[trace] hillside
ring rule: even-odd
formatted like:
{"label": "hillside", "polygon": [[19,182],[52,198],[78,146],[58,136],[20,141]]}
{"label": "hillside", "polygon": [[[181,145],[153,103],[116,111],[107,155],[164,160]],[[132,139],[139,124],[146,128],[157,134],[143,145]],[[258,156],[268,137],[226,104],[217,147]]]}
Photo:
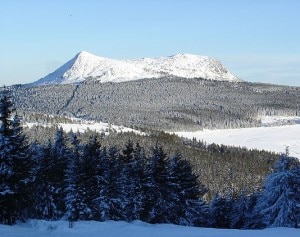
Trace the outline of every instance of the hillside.
{"label": "hillside", "polygon": [[16,108],[25,117],[33,112],[60,115],[68,115],[74,117],[105,122],[113,124],[142,129],[150,129],[170,131],[189,131],[200,130],[204,128],[233,128],[261,126],[261,121],[257,118],[261,115],[273,115],[298,116],[300,112],[300,87],[294,87],[242,82],[224,82],[200,79],[174,78],[159,78],[115,83],[110,82],[102,83],[95,81],[89,81],[80,84],[52,85],[32,87],[24,86],[15,86],[11,88]]}
{"label": "hillside", "polygon": [[177,54],[169,57],[147,58],[132,60],[119,60],[100,57],[84,51],[79,53],[73,58],[55,71],[35,82],[31,85],[58,84],[67,84],[78,83],[90,80],[96,80],[100,82],[116,82],[129,81],[148,78],[173,77],[196,78],[202,78],[220,81],[241,81],[226,69],[220,62],[215,59],[204,56],[193,55],[189,54]]}

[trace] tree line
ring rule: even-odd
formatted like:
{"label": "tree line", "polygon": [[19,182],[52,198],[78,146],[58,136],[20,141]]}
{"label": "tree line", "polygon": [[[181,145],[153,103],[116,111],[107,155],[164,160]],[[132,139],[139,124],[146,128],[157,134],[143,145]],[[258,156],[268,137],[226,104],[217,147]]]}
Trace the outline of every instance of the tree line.
{"label": "tree line", "polygon": [[192,165],[179,154],[167,155],[162,147],[158,144],[153,147],[150,154],[146,154],[143,147],[138,143],[134,144],[129,140],[121,150],[112,145],[108,147],[101,145],[96,136],[91,136],[88,142],[84,144],[80,143],[76,134],[72,133],[67,137],[61,128],[57,130],[54,141],[43,144],[33,143],[29,144],[23,132],[18,115],[12,116],[12,102],[9,96],[5,95],[1,100],[0,107],[1,116],[0,141],[0,222],[6,224],[13,224],[18,220],[25,220],[29,218],[35,218],[53,220],[64,218],[72,222],[78,220],[120,220],[131,221],[137,219],[151,223],[171,223],[185,225],[224,228],[261,228],[269,226],[278,226],[299,227],[300,177],[299,162],[287,156],[283,156],[274,168],[273,172],[267,177],[263,189],[255,193],[236,196],[215,196],[209,203],[202,198],[207,190],[193,171]]}

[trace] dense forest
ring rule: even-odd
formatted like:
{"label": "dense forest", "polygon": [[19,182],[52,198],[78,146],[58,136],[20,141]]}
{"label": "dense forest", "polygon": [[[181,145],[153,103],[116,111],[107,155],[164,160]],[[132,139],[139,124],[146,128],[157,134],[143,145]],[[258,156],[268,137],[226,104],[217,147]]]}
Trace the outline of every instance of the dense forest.
{"label": "dense forest", "polygon": [[232,128],[261,126],[260,115],[281,115],[298,116],[300,111],[300,87],[294,87],[242,82],[219,82],[201,79],[171,78],[159,78],[117,83],[101,83],[92,79],[80,84],[72,85],[51,85],[34,87],[24,85],[14,86],[10,88],[15,99],[15,105],[19,113],[29,114],[33,112],[38,113],[57,115],[66,115],[74,117],[111,123],[141,129],[163,130],[165,131],[200,130],[204,128]]}
{"label": "dense forest", "polygon": [[[298,160],[288,157],[288,153],[278,158],[274,154],[264,153],[258,159],[265,160],[264,154],[268,154],[266,166],[272,170],[261,172],[260,168],[252,170],[251,179],[258,179],[255,173],[260,173],[263,184],[249,190],[248,187],[254,184],[245,183],[236,189],[234,180],[243,172],[225,164],[241,163],[240,166],[247,169],[251,162],[243,162],[253,159],[259,152],[214,145],[207,146],[197,141],[180,140],[174,136],[163,133],[152,135],[160,139],[153,144],[153,137],[147,145],[147,135],[139,141],[128,140],[120,145],[121,139],[115,138],[120,136],[128,137],[128,134],[114,134],[105,145],[106,136],[87,134],[81,135],[74,133],[65,134],[59,127],[52,138],[45,142],[30,142],[22,129],[20,115],[13,113],[13,105],[9,94],[5,93],[0,102],[0,222],[6,224],[13,224],[18,220],[33,218],[52,220],[64,218],[70,220],[70,228],[75,220],[122,220],[129,221],[137,219],[152,223],[172,223],[184,225],[224,228],[260,228],[275,226],[299,227],[300,215],[299,207],[300,197],[300,166]],[[224,170],[229,176],[228,180],[221,180],[228,185],[228,190],[219,190],[215,188],[213,197],[205,196],[214,185],[213,184]],[[215,165],[206,166],[199,161],[212,159],[214,164],[219,167],[219,173],[211,168]],[[187,159],[192,154],[189,150],[199,152],[200,156]],[[213,178],[209,181],[200,174],[205,172]],[[222,167],[218,164],[221,159],[225,160]],[[178,143],[182,145],[174,149]]]}

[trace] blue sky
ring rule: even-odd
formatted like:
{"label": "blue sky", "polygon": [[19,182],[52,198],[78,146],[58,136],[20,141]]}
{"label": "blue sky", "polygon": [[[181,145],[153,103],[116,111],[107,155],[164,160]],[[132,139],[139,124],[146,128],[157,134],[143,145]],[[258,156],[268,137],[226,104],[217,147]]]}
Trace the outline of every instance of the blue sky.
{"label": "blue sky", "polygon": [[119,59],[166,56],[181,53],[186,53],[211,56],[218,59],[232,72],[242,79],[249,81],[294,85],[300,86],[300,0],[294,0],[84,0],[0,0],[0,27],[1,31],[0,42],[0,83],[6,85],[33,82],[51,72],[70,59],[77,53],[84,50],[99,56]]}

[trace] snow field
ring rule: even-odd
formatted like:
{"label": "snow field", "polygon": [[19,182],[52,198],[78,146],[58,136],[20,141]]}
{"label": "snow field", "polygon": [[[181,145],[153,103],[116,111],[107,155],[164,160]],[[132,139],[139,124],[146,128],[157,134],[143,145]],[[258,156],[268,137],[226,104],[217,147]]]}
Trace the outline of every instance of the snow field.
{"label": "snow field", "polygon": [[0,225],[0,236],[7,237],[87,237],[154,237],[217,237],[268,237],[266,236],[279,237],[285,236],[292,237],[300,237],[300,229],[286,228],[270,228],[262,230],[245,230],[223,229],[189,227],[166,224],[149,224],[139,221],[135,221],[131,223],[127,223],[122,221],[108,221],[104,222],[86,221],[81,221],[75,222],[73,228],[68,228],[68,221],[55,221],[31,220],[30,221],[12,226]]}
{"label": "snow field", "polygon": [[289,148],[290,156],[296,157],[300,159],[300,124],[291,125],[272,127],[243,128],[239,129],[210,130],[190,132],[175,132],[178,136],[187,138],[191,139],[195,138],[198,140],[206,142],[209,144],[213,143],[220,144],[235,146],[245,147],[251,149],[265,150],[278,153],[284,153],[287,147]]}

